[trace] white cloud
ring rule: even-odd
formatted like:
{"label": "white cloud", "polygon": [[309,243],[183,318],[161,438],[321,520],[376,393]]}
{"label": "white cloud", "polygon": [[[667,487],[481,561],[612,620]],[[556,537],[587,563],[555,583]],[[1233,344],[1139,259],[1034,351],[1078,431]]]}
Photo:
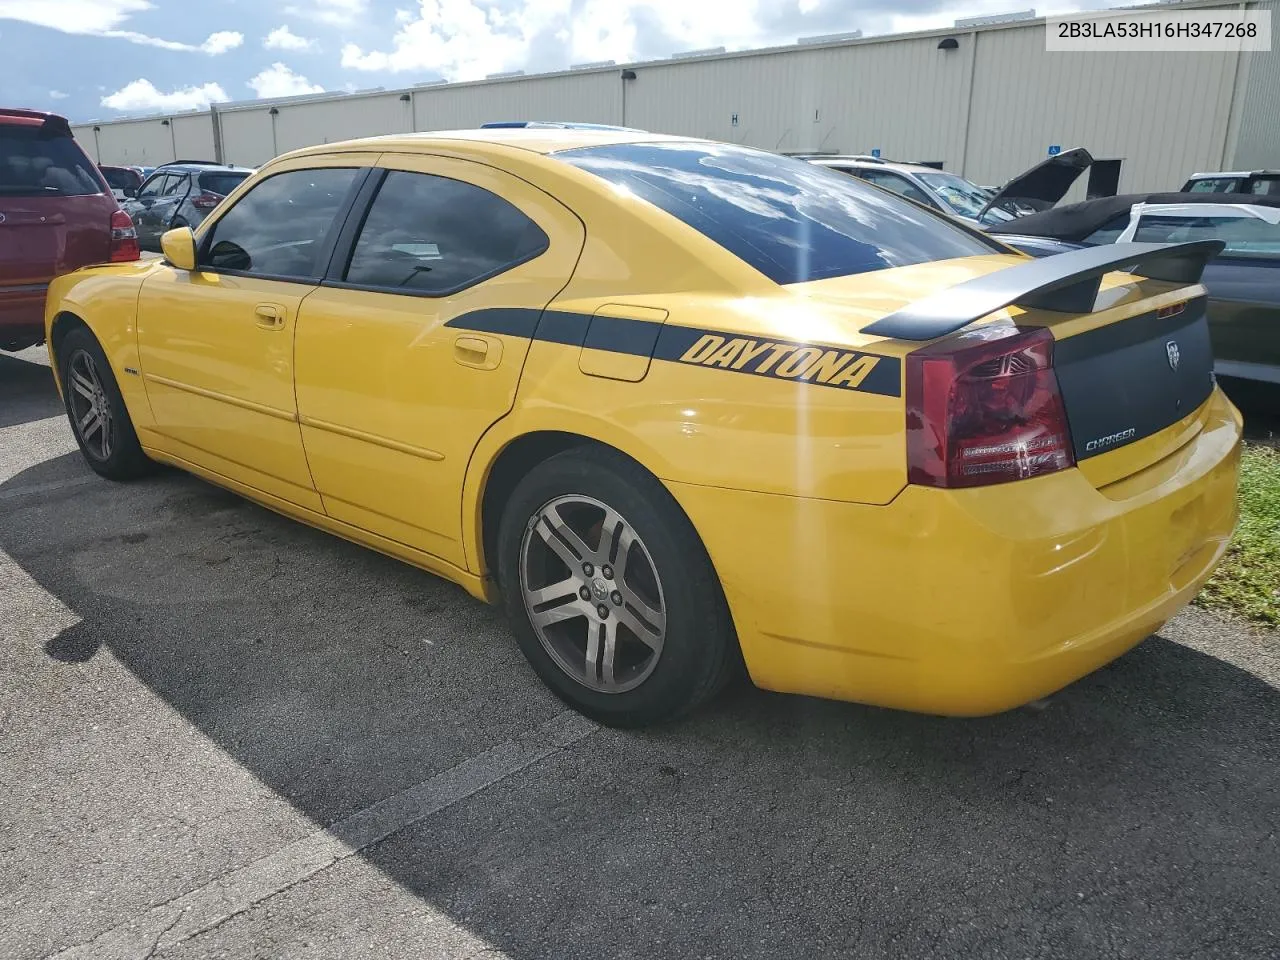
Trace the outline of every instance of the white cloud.
{"label": "white cloud", "polygon": [[207,83],[202,85],[176,89],[169,93],[160,92],[148,79],[138,79],[102,99],[101,104],[109,108],[122,111],[137,110],[177,111],[206,108],[212,102],[225,101],[229,99],[221,86],[216,83]]}
{"label": "white cloud", "polygon": [[0,19],[13,19],[71,34],[103,36],[173,51],[198,51],[216,55],[239,46],[243,41],[243,35],[233,31],[215,32],[199,45],[168,40],[121,28],[131,15],[153,8],[151,0],[0,0]]}
{"label": "white cloud", "polygon": [[250,79],[247,84],[259,98],[272,98],[296,96],[305,94],[325,92],[323,87],[309,82],[306,77],[296,74],[287,66],[280,62],[276,62]]}
{"label": "white cloud", "polygon": [[287,25],[282,25],[269,33],[263,40],[263,46],[268,49],[295,50],[303,50],[311,48],[315,41],[309,38],[304,38],[293,33]]}
{"label": "white cloud", "polygon": [[70,95],[59,90],[50,90],[48,94],[49,98],[55,100],[67,99]]}
{"label": "white cloud", "polygon": [[343,26],[350,25],[366,12],[369,0],[314,0],[309,6],[294,5],[286,6],[284,12],[291,15],[299,16],[335,26]]}

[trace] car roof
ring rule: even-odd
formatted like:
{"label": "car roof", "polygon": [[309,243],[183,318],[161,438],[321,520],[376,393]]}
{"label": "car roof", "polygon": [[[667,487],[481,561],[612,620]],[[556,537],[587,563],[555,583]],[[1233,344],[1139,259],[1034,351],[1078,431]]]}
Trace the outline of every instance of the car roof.
{"label": "car roof", "polygon": [[884,169],[907,173],[931,173],[946,172],[925,165],[848,156],[811,156],[805,158],[808,162],[825,166],[840,166],[844,167],[853,166],[869,169]]}
{"label": "car roof", "polygon": [[426,150],[434,145],[464,143],[483,147],[511,148],[542,154],[549,154],[577,148],[635,143],[670,142],[711,143],[694,138],[625,130],[569,128],[514,128],[513,127],[435,131],[410,134],[394,134],[305,147],[285,156],[296,157],[337,152],[379,150],[415,152]]}
{"label": "car roof", "polygon": [[182,173],[243,173],[248,174],[253,172],[251,168],[209,163],[193,163],[177,162],[164,164],[154,168],[152,175],[175,172]]}
{"label": "car roof", "polygon": [[39,126],[49,120],[59,120],[66,124],[65,118],[53,113],[20,108],[0,108],[0,122],[21,125]]}
{"label": "car roof", "polygon": [[1280,170],[1266,169],[1260,170],[1230,171],[1204,172],[1193,173],[1188,179],[1190,180],[1225,177],[1244,177],[1260,175],[1280,175]]}

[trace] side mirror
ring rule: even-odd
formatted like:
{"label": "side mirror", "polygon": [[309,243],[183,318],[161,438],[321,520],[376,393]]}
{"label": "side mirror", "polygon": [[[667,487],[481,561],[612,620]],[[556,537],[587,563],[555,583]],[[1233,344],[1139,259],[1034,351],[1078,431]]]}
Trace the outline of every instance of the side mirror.
{"label": "side mirror", "polygon": [[161,249],[166,260],[176,268],[193,272],[196,268],[196,250],[193,232],[189,227],[181,227],[166,231],[160,238]]}

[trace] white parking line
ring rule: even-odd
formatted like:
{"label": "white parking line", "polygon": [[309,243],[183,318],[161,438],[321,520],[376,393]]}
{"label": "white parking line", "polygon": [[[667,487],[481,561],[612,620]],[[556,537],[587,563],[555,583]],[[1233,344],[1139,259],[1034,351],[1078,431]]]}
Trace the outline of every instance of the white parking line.
{"label": "white parking line", "polygon": [[459,802],[590,735],[598,725],[573,712],[564,711],[520,738],[502,743],[431,778],[373,804],[340,821],[247,864],[107,930],[87,942],[67,947],[46,959],[140,960],[203,933],[389,836]]}

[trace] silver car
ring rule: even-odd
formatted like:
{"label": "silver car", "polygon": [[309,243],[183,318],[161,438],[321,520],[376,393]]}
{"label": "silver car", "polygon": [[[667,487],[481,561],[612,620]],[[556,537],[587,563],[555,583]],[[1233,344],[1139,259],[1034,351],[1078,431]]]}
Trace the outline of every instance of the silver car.
{"label": "silver car", "polygon": [[131,216],[143,249],[158,250],[160,235],[174,227],[188,226],[194,228],[242,181],[254,171],[249,168],[199,162],[178,162],[158,166],[139,188],[136,196],[125,200],[121,207]]}

